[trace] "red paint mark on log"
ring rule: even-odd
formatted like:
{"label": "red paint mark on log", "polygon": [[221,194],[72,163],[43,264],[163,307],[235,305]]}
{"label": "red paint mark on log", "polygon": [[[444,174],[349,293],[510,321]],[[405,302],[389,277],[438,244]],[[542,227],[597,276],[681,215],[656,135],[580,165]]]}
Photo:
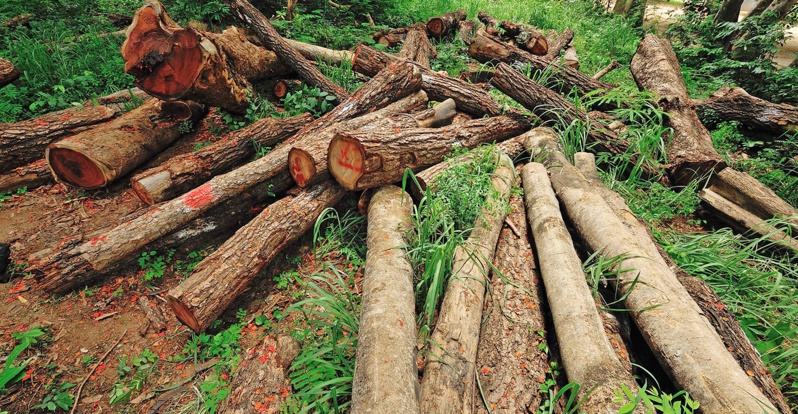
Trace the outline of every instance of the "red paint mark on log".
{"label": "red paint mark on log", "polygon": [[73,117],[75,115],[71,113],[66,113],[61,116],[59,120],[61,121],[65,121]]}
{"label": "red paint mark on log", "polygon": [[302,173],[302,169],[301,164],[298,157],[292,161],[290,168],[291,173],[295,180],[300,186],[304,185],[307,181],[307,177]]}
{"label": "red paint mark on log", "polygon": [[186,206],[193,210],[198,210],[215,201],[219,197],[214,193],[210,184],[205,184],[197,188],[182,196],[183,202]]}
{"label": "red paint mark on log", "polygon": [[41,119],[36,121],[35,126],[40,127],[44,127],[49,125],[49,123]]}
{"label": "red paint mark on log", "polygon": [[353,144],[349,143],[345,143],[341,148],[339,156],[338,163],[341,167],[360,173],[362,170],[361,168],[347,162],[346,159],[347,159],[346,154],[352,151],[356,151],[357,147]]}

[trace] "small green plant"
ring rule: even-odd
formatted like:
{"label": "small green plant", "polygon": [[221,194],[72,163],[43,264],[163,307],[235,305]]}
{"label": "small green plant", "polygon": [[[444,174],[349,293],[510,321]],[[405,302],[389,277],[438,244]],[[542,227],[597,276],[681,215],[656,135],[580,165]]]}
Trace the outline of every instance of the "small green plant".
{"label": "small green plant", "polygon": [[160,278],[164,275],[169,262],[170,262],[175,252],[174,249],[169,249],[164,253],[159,255],[157,251],[144,251],[138,259],[139,266],[144,273],[142,279],[145,281],[150,281],[154,279]]}
{"label": "small green plant", "polygon": [[145,383],[156,367],[159,357],[154,353],[148,349],[144,349],[139,355],[135,357],[129,362],[126,356],[122,357],[117,366],[117,372],[119,377],[109,395],[109,404],[114,405],[125,402],[129,400],[133,392],[140,391],[144,388]]}
{"label": "small green plant", "polygon": [[357,268],[365,262],[365,217],[348,210],[342,217],[335,208],[327,208],[320,215],[313,228],[313,242],[315,257],[322,258],[332,254],[344,257],[347,262],[352,264],[353,268]]}
{"label": "small green plant", "polygon": [[658,390],[654,388],[650,388],[645,385],[633,392],[629,388],[622,384],[620,390],[616,390],[616,396],[613,401],[620,403],[625,403],[619,410],[619,414],[627,414],[631,413],[642,405],[646,412],[655,412],[665,414],[693,414],[700,406],[699,402],[691,399],[686,391],[682,390],[673,395],[662,393]]}
{"label": "small green plant", "polygon": [[188,254],[185,259],[177,261],[174,266],[174,270],[183,274],[184,275],[189,275],[198,264],[206,257],[211,253],[210,251],[205,249],[200,249],[202,250],[193,251]]}
{"label": "small green plant", "polygon": [[16,197],[20,197],[27,192],[27,187],[23,186],[13,191],[4,192],[0,192],[0,208],[2,208],[4,202],[12,199]]}
{"label": "small green plant", "polygon": [[46,108],[50,110],[54,110],[71,106],[81,105],[78,101],[73,102],[67,101],[71,95],[66,90],[72,90],[79,86],[86,88],[92,88],[97,86],[97,80],[93,72],[87,70],[81,75],[75,75],[68,79],[63,79],[61,84],[54,85],[52,88],[53,93],[48,93],[41,90],[37,92],[38,99],[31,103],[29,107],[30,111],[36,111],[40,108]]}
{"label": "small green plant", "polygon": [[[190,133],[194,131],[194,123],[192,120],[188,119],[188,120],[181,121],[178,126],[178,132],[181,134],[186,134]],[[209,143],[204,143],[204,145],[208,145],[211,143],[207,142]],[[195,151],[198,149],[195,143]]]}
{"label": "small green plant", "polygon": [[252,140],[253,147],[255,151],[254,158],[254,159],[258,159],[261,158],[267,154],[271,151],[271,147],[261,145],[260,143],[254,140]]}
{"label": "small green plant", "polygon": [[335,96],[321,90],[315,87],[309,87],[304,84],[300,88],[287,94],[282,100],[285,114],[289,116],[298,115],[306,112],[310,112],[316,117],[320,116],[334,108]]}
{"label": "small green plant", "polygon": [[12,336],[18,343],[7,357],[3,368],[0,372],[0,393],[4,392],[8,386],[22,380],[25,370],[32,359],[32,357],[18,364],[15,363],[22,352],[30,348],[44,338],[47,332],[45,328],[37,327],[24,332],[13,333]]}
{"label": "small green plant", "polygon": [[34,409],[40,409],[54,412],[59,410],[68,411],[74,403],[74,397],[67,391],[76,385],[65,381],[57,387],[53,387],[54,383],[48,384],[46,388],[51,387],[48,394],[45,395],[41,403],[33,406]]}

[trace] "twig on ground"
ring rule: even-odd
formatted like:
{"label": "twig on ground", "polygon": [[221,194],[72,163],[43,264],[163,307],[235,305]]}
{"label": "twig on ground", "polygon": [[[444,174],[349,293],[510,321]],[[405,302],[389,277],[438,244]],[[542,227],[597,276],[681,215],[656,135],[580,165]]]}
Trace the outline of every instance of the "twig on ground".
{"label": "twig on ground", "polygon": [[70,409],[70,414],[74,414],[79,402],[82,390],[84,386],[87,382],[93,373],[95,372],[99,365],[103,363],[103,362],[122,340],[127,332],[127,328],[119,338],[105,353],[96,363],[80,384],[76,392],[73,406],[71,410]]}

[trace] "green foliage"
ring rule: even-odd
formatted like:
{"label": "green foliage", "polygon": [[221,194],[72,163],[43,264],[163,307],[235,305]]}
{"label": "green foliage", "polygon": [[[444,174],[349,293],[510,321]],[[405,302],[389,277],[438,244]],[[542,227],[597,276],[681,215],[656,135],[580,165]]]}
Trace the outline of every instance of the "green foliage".
{"label": "green foliage", "polygon": [[175,249],[170,249],[159,255],[157,251],[144,251],[138,259],[139,268],[144,272],[142,280],[146,281],[150,281],[154,279],[161,278],[165,273],[167,267],[175,252]]}
{"label": "green foliage", "polygon": [[468,68],[468,64],[471,60],[465,51],[467,50],[467,45],[458,38],[451,41],[441,40],[437,41],[433,39],[433,45],[437,51],[437,57],[430,62],[432,71],[446,71],[451,77],[455,77]]}
{"label": "green foliage", "polygon": [[50,392],[44,396],[42,402],[32,407],[34,409],[40,409],[54,412],[59,410],[68,411],[74,403],[74,397],[67,391],[76,385],[65,381],[57,387],[52,387],[53,383],[49,384],[48,385]]}
{"label": "green foliage", "polygon": [[345,212],[342,217],[334,208],[327,208],[320,215],[313,228],[313,239],[314,253],[317,258],[324,258],[333,253],[344,258],[347,262],[357,268],[365,262],[366,249],[365,230],[366,222],[365,217],[350,211]]}
{"label": "green foliage", "polygon": [[20,197],[27,192],[27,187],[21,187],[15,190],[6,192],[0,192],[0,208],[2,208],[4,202],[15,198],[16,197]]}
{"label": "green foliage", "polygon": [[254,150],[255,150],[254,159],[258,159],[261,158],[267,154],[271,151],[271,147],[262,145],[258,142],[254,140],[252,142]]}
{"label": "green foliage", "polygon": [[315,87],[309,87],[304,84],[299,88],[292,92],[288,92],[282,100],[285,115],[291,116],[298,115],[306,112],[310,112],[316,117],[320,116],[334,108],[335,96],[323,91]]}
{"label": "green foliage", "polygon": [[213,28],[225,23],[234,23],[229,7],[224,1],[218,0],[176,0],[167,6],[169,15],[179,22],[184,24],[190,21],[200,21],[209,24]]}
{"label": "green foliage", "polygon": [[184,275],[189,275],[198,264],[206,257],[212,252],[207,249],[200,249],[202,250],[193,251],[188,254],[185,259],[179,260],[174,264],[174,270],[183,274]]}
{"label": "green foliage", "polygon": [[648,412],[655,412],[665,414],[691,414],[700,407],[699,402],[691,399],[686,391],[682,390],[673,395],[662,393],[658,390],[654,388],[649,388],[645,385],[639,388],[636,393],[632,392],[629,388],[622,384],[620,390],[615,390],[616,396],[613,400],[619,403],[627,402],[619,409],[619,414],[629,414],[642,407]]}
{"label": "green foliage", "polygon": [[[329,6],[327,2],[322,2],[318,0],[312,2],[298,5],[295,11],[295,16],[293,20],[273,20],[272,23],[283,36],[301,41],[326,47],[336,50],[343,50],[348,49],[361,42],[374,43],[370,36],[376,30],[364,21],[365,12],[357,15],[350,13],[351,8],[336,9]],[[391,9],[385,6],[384,8],[368,10],[376,19],[375,12]],[[365,6],[372,1],[360,1],[349,4],[359,6]],[[279,16],[284,17],[284,12],[278,12]],[[390,3],[384,0],[376,0],[381,2]],[[316,3],[319,7],[315,7],[312,3]]]}
{"label": "green foliage", "polygon": [[147,380],[154,370],[159,359],[158,355],[148,349],[144,349],[140,354],[129,361],[126,356],[121,357],[118,363],[117,368],[118,378],[110,392],[109,397],[109,404],[113,405],[128,402],[133,392],[137,392],[142,390]]}
{"label": "green foliage", "polygon": [[16,365],[15,363],[18,357],[26,350],[30,348],[44,338],[47,333],[44,327],[36,327],[24,332],[13,333],[12,336],[18,343],[12,350],[7,357],[3,368],[0,372],[0,394],[4,393],[8,386],[20,381],[24,376],[24,372],[32,358],[30,358]]}
{"label": "green foliage", "polygon": [[353,92],[363,84],[363,83],[352,68],[352,62],[349,60],[343,60],[339,65],[329,64],[322,61],[317,62],[319,70],[329,79],[349,92]]}

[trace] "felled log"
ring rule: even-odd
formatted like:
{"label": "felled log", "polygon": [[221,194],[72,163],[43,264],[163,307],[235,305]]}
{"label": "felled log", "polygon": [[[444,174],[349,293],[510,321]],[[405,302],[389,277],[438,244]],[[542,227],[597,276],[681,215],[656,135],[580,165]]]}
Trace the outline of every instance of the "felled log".
{"label": "felled log", "polygon": [[296,79],[280,79],[275,82],[272,90],[275,97],[279,99],[286,98],[287,94],[296,90],[302,85],[301,81]]}
{"label": "felled log", "polygon": [[574,69],[579,69],[579,62],[576,50],[573,45],[569,45],[566,49],[563,55],[563,64]]}
{"label": "felled log", "polygon": [[197,333],[203,332],[238,296],[249,288],[249,284],[263,267],[267,264],[281,251],[311,228],[323,210],[335,204],[345,193],[341,187],[330,180],[301,191],[296,195],[289,195],[269,206],[196,266],[191,276],[169,291],[167,298],[169,305],[179,320]]}
{"label": "felled log", "polygon": [[494,191],[493,199],[487,201],[476,221],[467,241],[455,248],[452,274],[445,292],[437,322],[429,340],[428,353],[420,390],[420,410],[425,413],[459,413],[470,412],[475,402],[475,382],[476,360],[485,289],[492,259],[505,215],[505,209],[494,207],[506,205],[514,178],[513,164],[505,155],[499,154],[496,170],[491,179]]}
{"label": "felled log", "polygon": [[[393,65],[362,86],[347,100],[328,113],[309,124],[296,135],[258,160],[251,162],[228,173],[216,176],[204,184],[174,199],[153,208],[150,213],[120,224],[91,242],[78,243],[62,246],[58,252],[36,261],[35,271],[46,290],[63,292],[82,285],[116,263],[166,234],[177,229],[211,209],[229,200],[238,198],[243,193],[261,184],[267,186],[261,191],[268,192],[270,183],[276,187],[283,178],[291,179],[287,169],[287,159],[290,147],[316,132],[346,119],[372,111],[411,93],[420,87],[420,75],[407,65]],[[392,86],[391,82],[400,83],[405,87]]]}
{"label": "felled log", "polygon": [[798,231],[798,209],[788,203],[779,197],[771,190],[749,175],[730,168],[726,168],[715,175],[711,179],[709,188],[713,191],[749,211],[764,220],[774,218],[786,218],[790,224],[794,227],[794,231]]}
{"label": "felled log", "polygon": [[[292,175],[298,186],[305,187],[324,178],[328,177],[327,171],[328,165],[328,149],[330,142],[337,133],[346,131],[361,130],[377,131],[382,130],[395,132],[403,129],[418,128],[428,128],[445,123],[455,115],[454,104],[453,100],[447,100],[433,108],[411,114],[399,113],[415,109],[410,107],[400,108],[394,104],[365,116],[341,123],[317,134],[314,138],[292,148],[289,154],[288,163]],[[426,103],[426,99],[417,99],[425,96],[422,90],[417,94],[407,98],[409,104]]]}
{"label": "felled log", "polygon": [[122,55],[125,62],[125,72],[134,76],[136,85],[150,94],[164,100],[192,100],[236,112],[244,112],[248,106],[249,82],[270,77],[284,75],[292,71],[273,52],[250,42],[241,29],[232,27],[221,34],[201,32],[191,28],[181,28],[169,18],[161,4],[155,0],[149,0],[136,13],[131,24],[125,32],[127,37],[122,46]]}
{"label": "felled log", "polygon": [[264,118],[247,127],[228,133],[217,141],[197,151],[190,152],[173,157],[163,163],[135,175],[131,179],[131,186],[142,201],[150,205],[174,198],[200,185],[216,175],[225,172],[255,155],[254,142],[265,147],[270,147],[290,137],[313,120],[312,114],[305,114],[285,119]]}
{"label": "felled log", "polygon": [[[522,196],[512,195],[509,201],[510,208],[500,234],[493,262],[494,267],[488,289],[490,293],[483,310],[484,322],[481,329],[476,360],[477,373],[485,401],[491,413],[506,414],[538,411],[543,396],[539,391],[539,378],[545,378],[549,365],[549,356],[538,347],[544,339],[536,333],[546,330],[543,312],[543,287],[527,232],[526,217]],[[479,402],[474,412],[481,412]],[[518,188],[518,178],[513,188]]]}
{"label": "felled log", "polygon": [[459,22],[458,38],[462,40],[466,44],[470,43],[475,31],[475,22],[472,20],[464,20]]}
{"label": "felled log", "polygon": [[295,49],[283,39],[270,23],[266,17],[246,0],[229,0],[228,4],[232,13],[241,21],[246,23],[258,36],[266,48],[273,51],[282,62],[294,69],[302,80],[336,97],[337,102],[343,102],[349,95],[345,90],[328,79]]}
{"label": "felled log", "polygon": [[412,227],[411,213],[413,204],[408,194],[396,186],[383,186],[373,193],[368,208],[367,252],[363,282],[360,320],[358,330],[358,340],[352,388],[352,413],[385,413],[390,412],[419,413],[418,392],[417,340],[413,270],[404,247],[407,243],[403,234]]}
{"label": "felled log", "polygon": [[649,90],[657,96],[659,106],[669,114],[665,124],[673,129],[673,133],[665,152],[669,163],[665,168],[672,182],[676,184],[684,184],[692,180],[723,169],[726,165],[712,145],[711,135],[703,126],[693,108],[682,77],[682,73],[674,52],[669,41],[648,33],[640,42],[638,48],[631,61],[630,69],[637,85],[642,89]]}
{"label": "felled log", "polygon": [[786,104],[777,104],[749,95],[743,88],[724,86],[706,99],[693,101],[697,111],[724,120],[735,120],[752,129],[765,130],[779,135],[798,131],[798,107]]}
{"label": "felled log", "polygon": [[503,140],[521,133],[530,127],[529,122],[523,119],[515,119],[505,116],[473,120],[462,124],[437,129],[433,128],[407,129],[397,133],[393,131],[383,131],[351,132],[337,134],[330,143],[328,154],[328,168],[335,179],[348,190],[358,190],[392,183],[400,180],[406,168],[416,171],[440,162],[445,156],[453,152],[456,147],[472,148],[484,143]]}
{"label": "felled log", "polygon": [[558,58],[561,52],[569,46],[573,39],[574,35],[574,31],[570,29],[566,29],[551,41],[549,43],[549,48],[546,55],[545,54],[545,59],[549,61],[553,61]]}
{"label": "felled log", "polygon": [[231,382],[229,395],[223,401],[219,407],[219,414],[247,414],[253,412],[275,414],[279,413],[282,404],[291,392],[291,384],[287,373],[293,360],[300,354],[300,343],[292,337],[285,335],[276,337],[268,336],[261,341],[257,347],[247,350],[239,363]]}
{"label": "felled log", "polygon": [[521,171],[529,223],[533,236],[553,322],[556,327],[559,349],[568,380],[580,384],[579,399],[588,396],[580,408],[591,413],[615,413],[625,403],[612,401],[616,391],[623,385],[636,390],[637,384],[616,355],[604,331],[604,326],[589,288],[585,281],[586,277],[561,213],[545,167],[538,163],[530,163]]}
{"label": "felled log", "polygon": [[472,84],[489,83],[493,77],[494,73],[494,70],[480,69],[479,68],[474,70],[468,70],[461,72],[457,78]]}
{"label": "felled log", "polygon": [[[422,88],[428,95],[430,100],[443,101],[450,98],[455,101],[458,110],[480,117],[486,115],[495,116],[501,113],[498,103],[492,98],[488,92],[460,80],[439,74],[419,65],[415,64],[421,72],[422,78]],[[368,76],[373,76],[385,67],[400,59],[362,45],[356,51],[352,62],[354,70]]]}
{"label": "felled log", "polygon": [[21,71],[13,65],[10,61],[0,58],[0,88],[12,82],[17,79],[21,75]]}
{"label": "felled log", "polygon": [[610,64],[600,70],[595,74],[593,75],[593,79],[599,80],[604,76],[613,70],[621,67],[622,65],[617,61],[613,59]]}
{"label": "felled log", "polygon": [[441,16],[430,19],[426,25],[427,31],[431,37],[442,37],[459,27],[459,22],[465,20],[467,16],[466,10],[461,9],[456,11],[447,13]]}
{"label": "felled log", "polygon": [[53,177],[44,158],[30,164],[22,166],[4,173],[0,173],[0,193],[12,191],[25,186],[29,190],[36,187],[54,182]]}
{"label": "felled log", "polygon": [[397,55],[399,58],[415,62],[428,69],[430,68],[430,58],[437,56],[437,52],[433,45],[430,42],[426,34],[426,30],[421,29],[409,31],[404,40],[402,48]]}
{"label": "felled log", "polygon": [[730,354],[714,329],[702,315],[699,308],[660,257],[649,257],[645,245],[652,242],[638,240],[582,175],[574,168],[557,147],[557,136],[552,131],[541,129],[540,135],[528,137],[527,144],[528,150],[548,154],[544,161],[551,176],[552,184],[574,228],[591,251],[601,251],[606,257],[622,257],[619,269],[631,269],[620,274],[615,286],[625,298],[624,303],[660,364],[678,387],[687,391],[693,399],[698,400],[705,412],[747,413],[774,409]]}
{"label": "felled log", "polygon": [[548,42],[545,36],[533,27],[528,25],[518,24],[508,20],[503,20],[500,26],[504,31],[505,36],[516,39],[517,44],[523,49],[535,55],[544,56],[548,53]]}
{"label": "felled log", "polygon": [[163,108],[163,101],[152,100],[110,122],[95,128],[69,137],[48,146],[45,155],[48,165],[57,179],[77,187],[88,189],[103,187],[120,178],[151,158],[165,148],[181,135],[180,126],[181,121],[195,122],[205,113],[205,106],[194,103],[183,103],[176,117],[174,111]]}
{"label": "felled log", "polygon": [[497,19],[496,19],[484,11],[480,11],[477,16],[479,21],[483,23],[485,26],[484,30],[489,34],[493,36],[499,36],[499,32],[498,28],[500,24]]}
{"label": "felled log", "polygon": [[402,43],[409,32],[421,29],[426,33],[427,29],[425,23],[416,23],[412,25],[386,30],[381,30],[370,36],[377,43],[389,47],[393,47]]}
{"label": "felled log", "polygon": [[334,50],[290,39],[284,39],[288,44],[299,52],[302,56],[311,61],[321,61],[330,64],[339,65],[344,61],[352,61],[354,54],[353,52],[346,50],[342,51]]}

